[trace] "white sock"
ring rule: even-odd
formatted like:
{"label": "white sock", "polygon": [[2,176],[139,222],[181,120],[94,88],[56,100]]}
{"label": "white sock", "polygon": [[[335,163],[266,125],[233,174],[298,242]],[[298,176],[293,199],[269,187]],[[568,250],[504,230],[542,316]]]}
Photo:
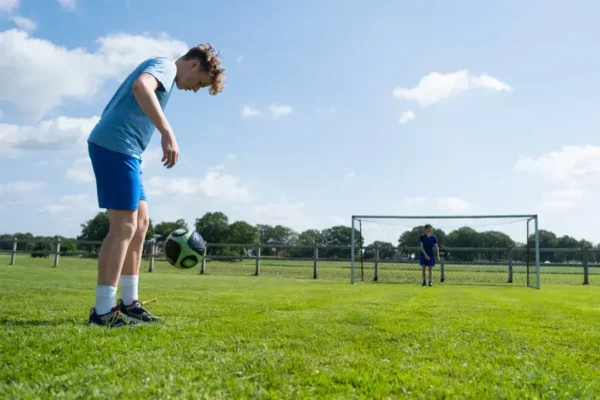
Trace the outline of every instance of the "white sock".
{"label": "white sock", "polygon": [[139,275],[121,275],[120,279],[121,287],[121,299],[125,305],[131,305],[134,300],[138,300],[138,285]]}
{"label": "white sock", "polygon": [[96,298],[94,307],[98,315],[102,315],[108,313],[115,305],[116,295],[117,291],[117,287],[97,285],[96,290]]}

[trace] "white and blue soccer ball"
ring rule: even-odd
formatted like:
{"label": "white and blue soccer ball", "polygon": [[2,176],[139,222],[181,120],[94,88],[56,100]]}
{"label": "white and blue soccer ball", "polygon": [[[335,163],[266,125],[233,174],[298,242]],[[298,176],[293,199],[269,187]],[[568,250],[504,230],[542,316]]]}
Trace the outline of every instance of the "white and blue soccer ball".
{"label": "white and blue soccer ball", "polygon": [[164,244],[164,251],[167,261],[173,266],[180,269],[186,269],[193,268],[202,260],[205,255],[206,245],[204,240],[201,235],[197,231],[184,228],[180,228],[170,233]]}

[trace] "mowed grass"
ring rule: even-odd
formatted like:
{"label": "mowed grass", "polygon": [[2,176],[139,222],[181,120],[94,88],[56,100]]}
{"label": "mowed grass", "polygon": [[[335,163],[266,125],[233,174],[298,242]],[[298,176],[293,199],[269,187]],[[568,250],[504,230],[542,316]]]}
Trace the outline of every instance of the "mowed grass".
{"label": "mowed grass", "polygon": [[198,275],[198,269],[180,271],[158,262],[154,273],[141,272],[140,293],[142,300],[157,299],[148,309],[167,320],[164,324],[113,330],[86,327],[87,317],[94,300],[96,265],[94,261],[62,258],[59,268],[51,268],[52,259],[39,260],[21,256],[16,266],[9,266],[9,257],[0,255],[0,399],[57,398],[233,398],[474,398],[536,398],[587,399],[600,398],[600,286],[544,285],[541,290],[513,287],[444,285],[437,282],[433,288],[407,284],[372,284],[350,285],[347,281],[301,279],[275,276],[240,276]]}

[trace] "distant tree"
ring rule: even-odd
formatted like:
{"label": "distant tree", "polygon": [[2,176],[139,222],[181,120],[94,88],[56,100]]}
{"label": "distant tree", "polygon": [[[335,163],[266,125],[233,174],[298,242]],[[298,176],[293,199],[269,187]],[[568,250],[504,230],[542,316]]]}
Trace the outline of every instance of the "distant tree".
{"label": "distant tree", "polygon": [[[22,251],[28,251],[32,250],[35,244],[34,241],[34,235],[28,232],[26,233],[22,233],[18,232],[13,235],[13,237],[17,238],[18,243],[17,246],[17,250]],[[12,249],[12,245],[11,243],[11,247]]]}
{"label": "distant tree", "polygon": [[[215,243],[224,243],[227,241],[229,226],[229,221],[227,216],[221,212],[206,212],[201,218],[197,218],[195,222],[195,228],[201,235],[208,244]],[[220,254],[225,250],[218,248],[209,248],[207,254]]]}
{"label": "distant tree", "polygon": [[[582,262],[582,253],[579,251],[575,252],[556,252],[553,257],[555,262]],[[573,237],[566,235],[562,236],[557,238],[557,248],[566,249],[581,249],[581,242]]]}
{"label": "distant tree", "polygon": [[[257,243],[259,238],[259,233],[257,228],[251,225],[244,221],[237,221],[229,225],[228,231],[227,242],[231,243],[240,244],[246,244],[251,245]],[[248,248],[240,248],[239,253],[241,258],[243,254],[248,252]]]}
{"label": "distant tree", "polygon": [[[583,239],[581,240],[580,241],[580,247],[583,249],[589,250],[594,249],[594,247],[593,243],[587,240]],[[588,262],[592,263],[596,263],[597,261],[597,256],[596,251],[587,251]]]}
{"label": "distant tree", "polygon": [[258,242],[259,236],[258,230],[253,226],[244,221],[237,221],[229,225],[227,238],[227,242],[231,243],[244,244],[254,244]]}
{"label": "distant tree", "polygon": [[275,226],[258,224],[256,227],[259,233],[261,244],[271,244],[275,246],[273,248],[263,247],[262,250],[266,256],[275,254],[277,253],[277,249],[275,245],[279,244],[288,245],[292,245],[296,243],[298,235],[295,231],[290,228],[280,225]]}
{"label": "distant tree", "polygon": [[[406,231],[401,234],[398,240],[398,245],[400,248],[411,247],[420,247],[419,237],[425,233],[424,224],[417,226],[413,227],[410,231]],[[447,242],[447,236],[446,232],[442,229],[432,226],[432,234],[436,236],[440,245],[445,245]]]}
{"label": "distant tree", "polygon": [[81,234],[77,238],[78,240],[91,241],[103,241],[107,235],[109,231],[109,218],[108,214],[105,210],[104,212],[99,212],[95,217],[83,224],[81,224]]}
{"label": "distant tree", "polygon": [[381,260],[392,259],[396,253],[397,249],[392,243],[380,241],[375,241],[366,247],[364,256],[368,259],[372,259],[376,256],[375,249],[378,248],[379,250],[379,256]]}
{"label": "distant tree", "polygon": [[155,234],[155,228],[154,228],[152,219],[149,219],[149,223],[145,238],[145,240],[150,240],[154,238]]}
{"label": "distant tree", "polygon": [[486,251],[481,253],[481,258],[491,261],[498,260],[506,260],[508,256],[508,251],[505,249],[512,249],[516,247],[515,241],[508,235],[502,232],[496,231],[487,231],[479,233],[478,241],[480,246],[484,248],[497,248],[503,250],[493,251]]}
{"label": "distant tree", "polygon": [[[472,228],[464,226],[453,231],[448,234],[446,239],[447,247],[456,248],[477,248],[482,246],[480,233]],[[456,251],[451,251],[447,257],[449,260],[468,261],[475,261],[481,254],[475,250],[454,250]]]}
{"label": "distant tree", "polygon": [[[352,228],[344,225],[337,225],[322,231],[322,241],[325,246],[350,246],[352,243]],[[333,258],[350,258],[350,252],[345,249],[325,249],[326,257]],[[361,247],[365,240],[360,236],[360,231],[355,228],[354,232],[355,242],[355,247]]]}
{"label": "distant tree", "polygon": [[12,244],[14,240],[14,235],[12,234],[3,234],[1,235],[0,236],[0,250],[8,251],[12,249]]}
{"label": "distant tree", "polygon": [[165,221],[161,222],[154,227],[154,235],[156,235],[158,241],[162,242],[167,238],[169,234],[176,230],[181,228],[188,229],[188,224],[183,219],[179,219],[175,221]]}
{"label": "distant tree", "polygon": [[[313,256],[313,250],[312,246],[316,243],[318,245],[323,244],[323,237],[322,233],[318,230],[314,229],[310,229],[300,233],[296,240],[296,245],[307,246],[311,246],[311,248],[294,248],[289,251],[289,255],[292,257],[304,257],[308,258]],[[325,253],[320,253],[319,256],[324,257]]]}

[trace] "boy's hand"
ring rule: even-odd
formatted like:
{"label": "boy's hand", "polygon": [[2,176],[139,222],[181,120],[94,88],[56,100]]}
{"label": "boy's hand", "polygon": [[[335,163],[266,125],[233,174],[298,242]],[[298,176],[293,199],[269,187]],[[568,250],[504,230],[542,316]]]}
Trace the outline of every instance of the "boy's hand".
{"label": "boy's hand", "polygon": [[168,132],[162,135],[161,143],[163,152],[163,156],[161,160],[165,166],[169,169],[173,167],[178,161],[179,149],[173,132]]}

